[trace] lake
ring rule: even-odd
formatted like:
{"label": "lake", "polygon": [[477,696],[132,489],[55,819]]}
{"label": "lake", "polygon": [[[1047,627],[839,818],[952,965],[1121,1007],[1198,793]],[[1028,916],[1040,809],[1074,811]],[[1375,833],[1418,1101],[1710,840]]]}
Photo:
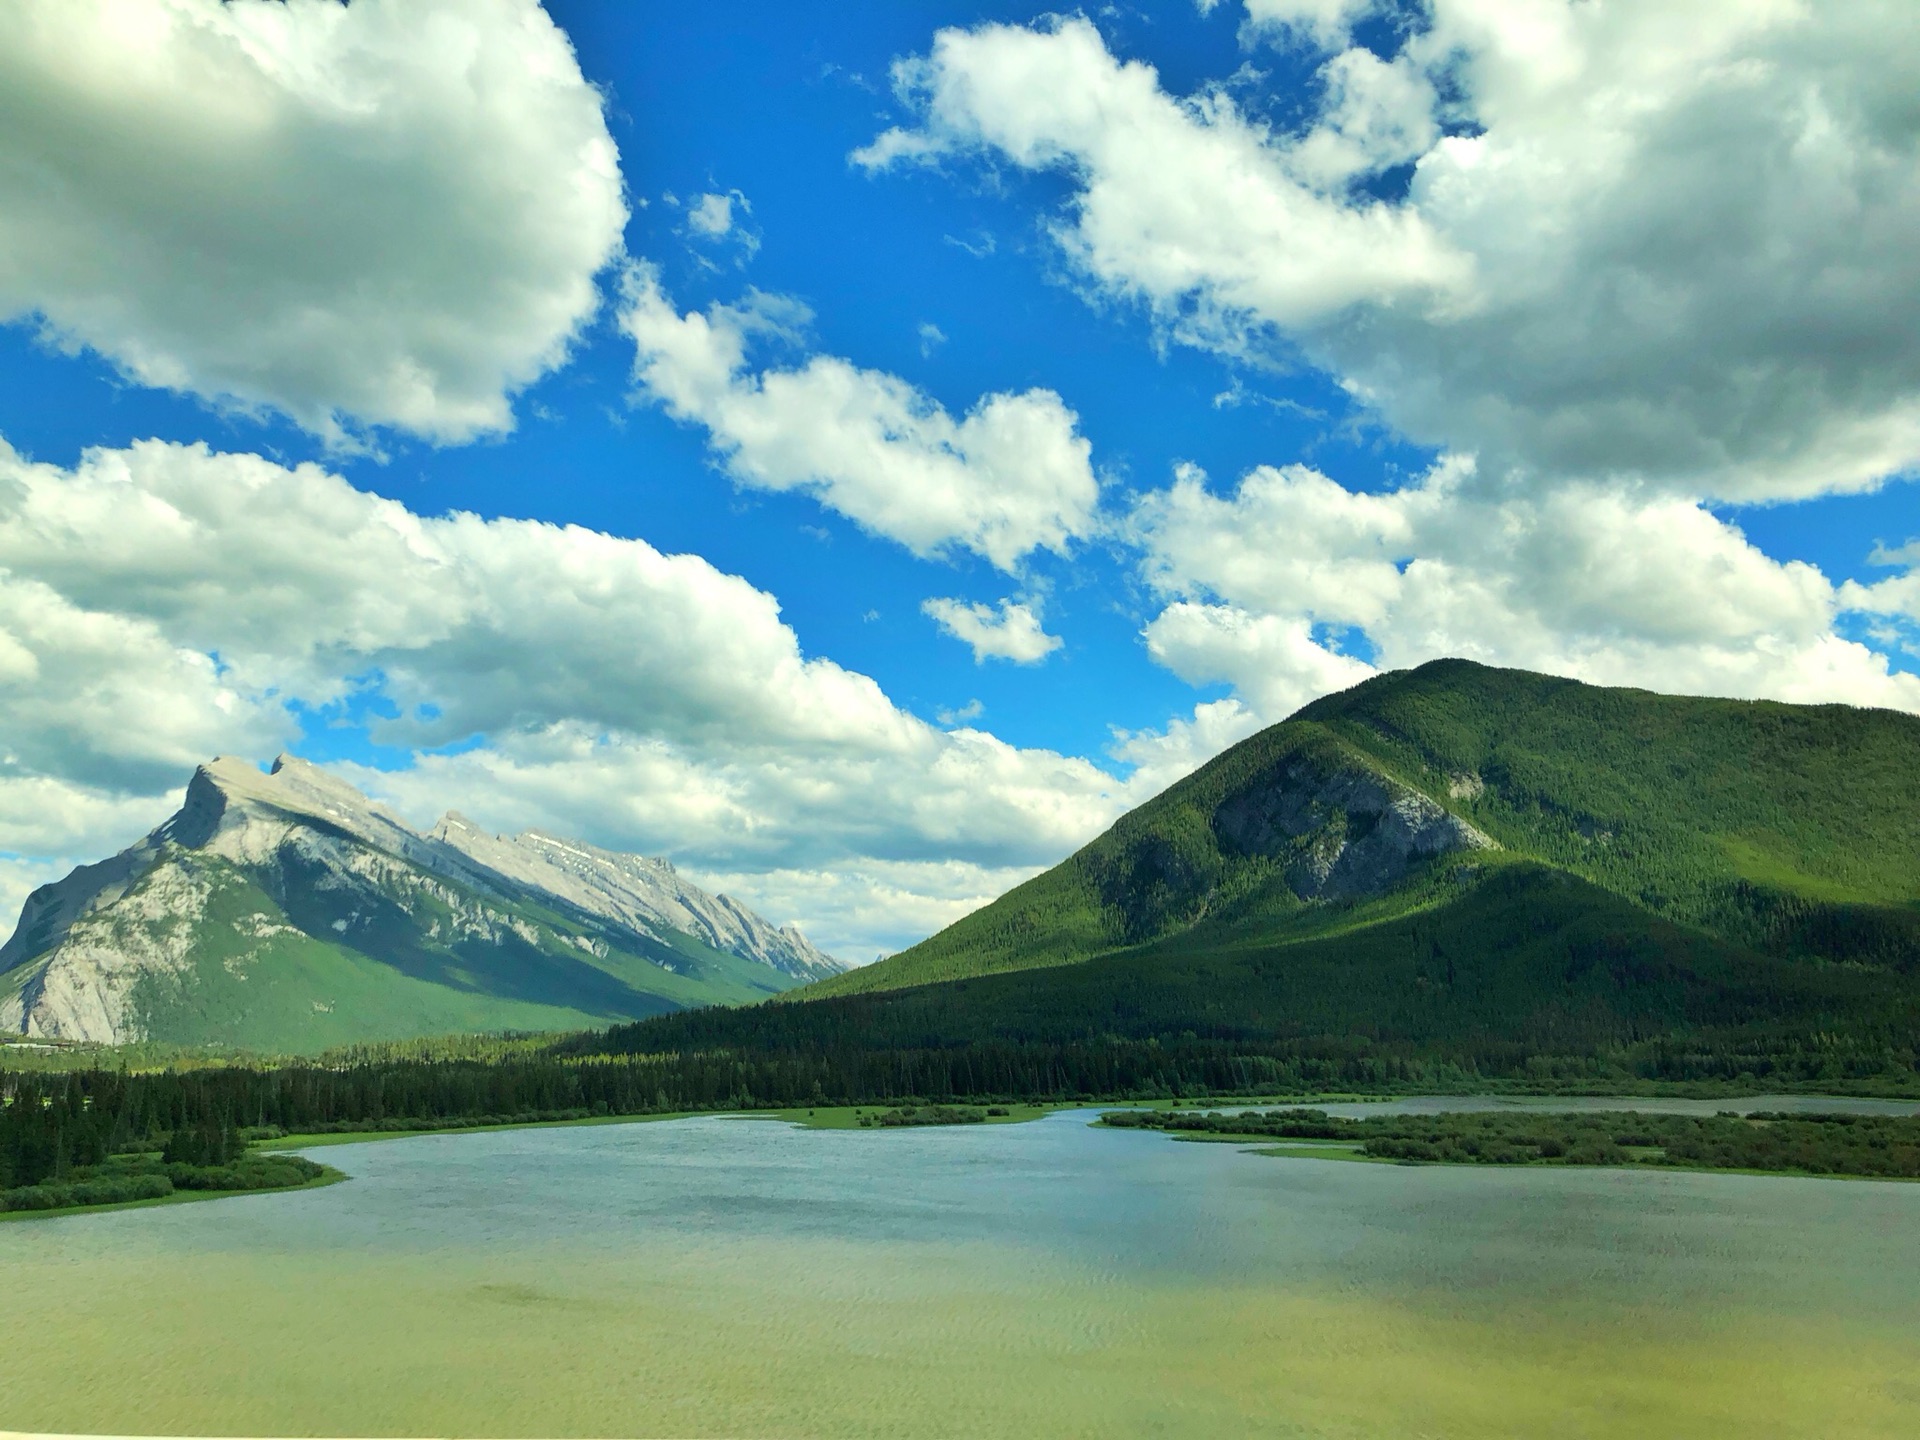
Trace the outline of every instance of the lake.
{"label": "lake", "polygon": [[[730,1118],[409,1138],[312,1152],[355,1178],[323,1190],[0,1225],[0,1428],[117,1434],[795,1436],[1910,1436],[1920,1433],[1920,1185],[1658,1172],[1388,1166],[1273,1158],[1141,1132],[1099,1130],[1071,1111],[1025,1125],[808,1132],[774,1121]],[[1364,1115],[1465,1101],[1324,1107]],[[1608,1103],[1691,1110],[1689,1101]]]}

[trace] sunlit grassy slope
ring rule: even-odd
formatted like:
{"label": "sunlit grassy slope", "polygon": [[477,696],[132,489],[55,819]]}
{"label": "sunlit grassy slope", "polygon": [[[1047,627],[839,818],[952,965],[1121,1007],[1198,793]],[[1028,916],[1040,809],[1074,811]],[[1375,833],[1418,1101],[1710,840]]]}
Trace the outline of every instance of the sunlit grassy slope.
{"label": "sunlit grassy slope", "polygon": [[[888,960],[794,992],[809,1000],[1083,962],[1126,952],[1147,968],[1188,965],[1317,938],[1358,956],[1368,926],[1405,920],[1526,863],[1579,878],[1620,901],[1608,922],[1618,934],[1663,935],[1656,921],[1698,932],[1738,951],[1906,971],[1920,961],[1920,718],[1890,711],[1662,696],[1449,660],[1386,675],[1316,703],[1232,749],[1132,813],[1070,859],[926,941]],[[1415,790],[1467,820],[1503,848],[1450,855],[1378,895],[1338,902],[1298,900],[1287,878],[1293,855],[1243,854],[1222,835],[1222,811],[1249,795],[1271,791],[1303,773],[1369,772]],[[1477,904],[1535,903],[1512,889],[1495,888]]]}

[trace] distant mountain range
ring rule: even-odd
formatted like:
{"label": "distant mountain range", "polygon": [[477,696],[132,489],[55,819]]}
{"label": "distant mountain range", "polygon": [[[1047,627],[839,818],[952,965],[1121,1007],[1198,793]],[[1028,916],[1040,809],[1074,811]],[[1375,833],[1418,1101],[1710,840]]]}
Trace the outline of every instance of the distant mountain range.
{"label": "distant mountain range", "polygon": [[490,835],[453,813],[422,835],[346,783],[303,761],[282,755],[267,774],[245,761],[219,758],[195,772],[180,811],[132,848],[33,893],[0,957],[0,1028],[20,1035],[110,1043],[140,1040],[299,1052],[345,1043],[463,1030],[580,1028],[695,1006],[760,999],[845,968],[791,927],[777,928],[733,900],[691,886],[665,861],[615,853],[531,831],[513,838]]}
{"label": "distant mountain range", "polygon": [[1920,1047],[1920,717],[1897,712],[1663,696],[1448,660],[1385,675],[1319,701],[1220,755],[1053,869],[897,956],[805,987],[772,1006],[638,1024],[621,1046],[863,1044],[872,1048],[994,1044],[1214,1043],[1300,1057],[1438,1059],[1482,1073],[1507,1073],[1543,1057],[1604,1057],[1647,1073],[1865,1074]]}

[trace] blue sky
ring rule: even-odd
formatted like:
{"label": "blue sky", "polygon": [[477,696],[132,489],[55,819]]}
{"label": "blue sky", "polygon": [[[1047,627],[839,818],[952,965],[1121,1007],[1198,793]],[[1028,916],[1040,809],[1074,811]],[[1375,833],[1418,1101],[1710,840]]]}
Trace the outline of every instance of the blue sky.
{"label": "blue sky", "polygon": [[1444,653],[1662,689],[1917,708],[1920,365],[1910,221],[1920,217],[1920,120],[1902,100],[1920,40],[1906,6],[1821,18],[1712,4],[1681,34],[1654,4],[1590,8],[1549,0],[1263,0],[1049,14],[1007,5],[293,4],[169,0],[141,46],[84,3],[1,36],[0,409],[3,514],[0,683],[15,685],[0,799],[8,894],[129,841],[164,815],[197,758],[287,748],[331,764],[424,823],[444,808],[666,855],[853,959],[908,943],[1061,855],[1206,756],[1330,688]]}

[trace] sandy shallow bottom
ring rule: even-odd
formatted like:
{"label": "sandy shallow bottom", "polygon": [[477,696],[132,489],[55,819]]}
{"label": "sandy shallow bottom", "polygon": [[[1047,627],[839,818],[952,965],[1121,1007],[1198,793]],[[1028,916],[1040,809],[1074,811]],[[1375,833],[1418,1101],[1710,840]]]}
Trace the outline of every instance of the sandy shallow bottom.
{"label": "sandy shallow bottom", "polygon": [[1114,1286],[1005,1272],[995,1257],[959,1251],[882,1255],[812,1245],[796,1253],[756,1247],[724,1257],[687,1256],[681,1265],[605,1267],[540,1258],[484,1269],[449,1262],[339,1269],[229,1262],[117,1278],[67,1273],[91,1291],[82,1299],[7,1306],[7,1424],[33,1430],[214,1435],[1328,1435],[1886,1435],[1920,1434],[1920,1386],[1912,1337],[1743,1315],[1684,1322],[1659,1314],[1479,1316],[1262,1287]]}
{"label": "sandy shallow bottom", "polygon": [[0,1425],[18,1431],[136,1435],[813,1436],[1911,1436],[1920,1433],[1920,1338],[1914,1302],[1920,1188],[1713,1177],[1450,1171],[1279,1160],[1085,1128],[1058,1116],[1040,1125],[933,1134],[813,1133],[739,1121],[427,1139],[329,1151],[357,1180],[321,1192],[8,1226],[0,1237]]}

